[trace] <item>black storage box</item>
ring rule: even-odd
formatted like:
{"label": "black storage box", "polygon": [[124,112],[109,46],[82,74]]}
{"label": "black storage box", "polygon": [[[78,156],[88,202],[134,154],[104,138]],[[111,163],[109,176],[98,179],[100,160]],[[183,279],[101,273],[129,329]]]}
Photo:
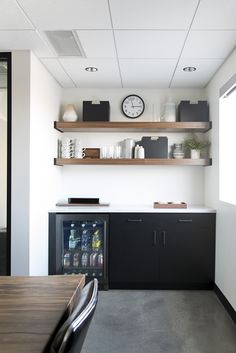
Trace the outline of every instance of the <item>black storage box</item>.
{"label": "black storage box", "polygon": [[191,104],[190,101],[181,101],[178,107],[178,117],[180,122],[208,122],[209,120],[209,106],[207,101],[200,101],[199,100],[197,104]]}
{"label": "black storage box", "polygon": [[145,158],[168,158],[168,138],[166,137],[157,137],[159,136],[152,137],[148,136],[144,136],[141,141],[136,142],[136,145],[143,146],[145,151]]}
{"label": "black storage box", "polygon": [[83,101],[83,121],[109,121],[110,112],[110,108],[109,101]]}

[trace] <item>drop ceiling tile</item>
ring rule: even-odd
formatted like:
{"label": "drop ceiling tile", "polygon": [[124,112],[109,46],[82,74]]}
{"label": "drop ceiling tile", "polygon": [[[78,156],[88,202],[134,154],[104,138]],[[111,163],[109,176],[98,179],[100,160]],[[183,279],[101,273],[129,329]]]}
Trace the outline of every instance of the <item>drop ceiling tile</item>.
{"label": "drop ceiling tile", "polygon": [[153,59],[120,59],[120,65],[123,84],[124,87],[131,88],[137,87],[138,88],[167,88],[171,79],[177,60],[175,59],[167,59],[163,60]]}
{"label": "drop ceiling tile", "polygon": [[226,58],[235,46],[236,42],[236,31],[191,31],[187,39],[184,49],[182,53],[182,58]]}
{"label": "drop ceiling tile", "polygon": [[110,0],[111,11],[114,29],[188,29],[190,25],[199,0],[180,0],[176,1],[170,0],[128,0]]}
{"label": "drop ceiling tile", "polygon": [[50,57],[54,56],[52,52],[48,46],[41,38],[36,31],[28,30],[20,30],[16,31],[0,31],[0,51],[9,50],[9,51],[14,50],[30,50],[34,52],[38,57]]}
{"label": "drop ceiling tile", "polygon": [[0,30],[6,30],[13,29],[11,30],[24,29],[34,29],[32,25],[19,6],[15,0],[1,0],[0,3]]}
{"label": "drop ceiling tile", "polygon": [[67,88],[75,87],[75,85],[71,79],[66,73],[63,69],[58,60],[59,59],[49,58],[44,58],[46,59],[41,59],[41,61],[52,75],[56,80],[62,87]]}
{"label": "drop ceiling tile", "polygon": [[24,9],[36,27],[41,30],[54,30],[77,29],[111,29],[111,25],[108,4],[107,0],[55,0],[31,1],[33,0],[18,0],[18,1]]}
{"label": "drop ceiling tile", "polygon": [[[70,58],[59,59],[63,67],[68,74],[73,80],[76,84],[77,87],[82,88],[88,87],[89,88],[117,87],[121,87],[121,83],[117,61],[114,59],[104,59]],[[90,66],[97,67],[99,71],[95,72],[88,72],[84,69]]]}
{"label": "drop ceiling tile", "polygon": [[184,42],[187,32],[185,31],[135,31],[131,30],[127,31],[122,31],[116,30],[115,35],[117,50],[119,58],[176,58],[180,55]]}
{"label": "drop ceiling tile", "polygon": [[[197,87],[202,88],[206,86],[220,66],[224,60],[222,59],[180,59],[179,63],[172,81],[171,88],[176,87]],[[187,66],[192,66],[197,68],[197,70],[193,72],[186,72],[182,69]]]}
{"label": "drop ceiling tile", "polygon": [[87,58],[112,58],[116,57],[115,45],[114,43],[113,32],[110,30],[96,30],[98,31],[92,30],[88,31],[84,30],[78,30],[76,32],[78,36]]}
{"label": "drop ceiling tile", "polygon": [[192,29],[197,29],[204,30],[202,29],[217,30],[236,30],[236,0],[225,0],[227,1],[219,0],[201,0],[199,7],[192,25]]}

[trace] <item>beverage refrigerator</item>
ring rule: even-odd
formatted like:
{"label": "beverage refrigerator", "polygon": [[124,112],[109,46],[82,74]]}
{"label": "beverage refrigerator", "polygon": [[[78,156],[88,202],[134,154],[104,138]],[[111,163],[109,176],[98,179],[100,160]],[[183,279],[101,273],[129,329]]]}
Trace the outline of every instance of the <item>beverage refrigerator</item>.
{"label": "beverage refrigerator", "polygon": [[98,279],[100,289],[108,289],[108,275],[107,271],[108,267],[107,258],[107,252],[108,224],[109,216],[105,214],[51,213],[49,215],[49,275],[60,274],[70,275],[80,273],[86,275],[86,282],[94,278]]}

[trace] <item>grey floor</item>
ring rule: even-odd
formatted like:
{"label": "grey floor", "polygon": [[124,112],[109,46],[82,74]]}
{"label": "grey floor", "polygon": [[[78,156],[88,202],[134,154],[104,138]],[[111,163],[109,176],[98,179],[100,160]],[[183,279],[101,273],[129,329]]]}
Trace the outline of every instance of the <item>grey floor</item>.
{"label": "grey floor", "polygon": [[150,291],[146,290],[110,290],[99,292],[99,302],[84,345],[82,353],[236,353],[236,326],[233,322],[213,291],[172,291],[156,290]]}

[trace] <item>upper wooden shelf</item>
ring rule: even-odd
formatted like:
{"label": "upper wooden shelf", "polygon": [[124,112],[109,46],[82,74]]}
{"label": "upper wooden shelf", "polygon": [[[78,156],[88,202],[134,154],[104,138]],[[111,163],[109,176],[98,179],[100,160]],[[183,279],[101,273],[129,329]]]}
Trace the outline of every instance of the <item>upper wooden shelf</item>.
{"label": "upper wooden shelf", "polygon": [[162,131],[171,132],[205,132],[211,129],[213,123],[209,122],[58,122],[54,121],[54,128],[61,132],[125,132],[158,132]]}

